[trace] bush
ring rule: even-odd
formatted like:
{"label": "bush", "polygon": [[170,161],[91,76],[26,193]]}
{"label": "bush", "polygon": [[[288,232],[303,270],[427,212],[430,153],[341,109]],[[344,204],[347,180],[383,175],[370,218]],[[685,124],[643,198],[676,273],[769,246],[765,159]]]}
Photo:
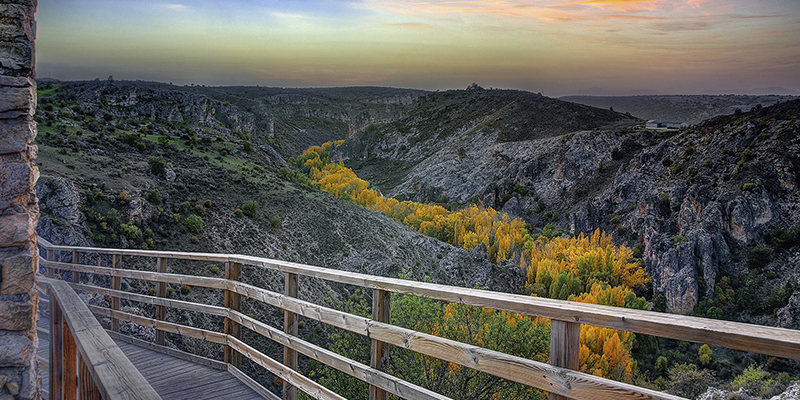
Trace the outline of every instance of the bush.
{"label": "bush", "polygon": [[235,216],[240,218],[244,215],[242,210],[237,208],[234,211]]}
{"label": "bush", "polygon": [[277,217],[273,217],[270,222],[272,227],[278,229],[276,228],[280,228],[282,224],[281,219]]}
{"label": "bush", "polygon": [[245,141],[243,144],[243,150],[249,153],[253,151],[253,146],[251,142],[249,141]]}
{"label": "bush", "polygon": [[669,381],[667,391],[672,394],[689,398],[695,398],[706,391],[709,386],[714,387],[719,386],[712,373],[707,370],[698,370],[696,365],[692,364],[676,364],[669,372]]}
{"label": "bush", "polygon": [[249,200],[242,205],[241,209],[243,214],[251,218],[255,219],[258,213],[258,205],[257,201]]}
{"label": "bush", "polygon": [[184,295],[188,294],[190,290],[190,287],[187,285],[182,285],[180,289],[181,294]]}
{"label": "bush", "polygon": [[748,267],[752,269],[760,268],[766,266],[769,262],[772,256],[772,252],[770,248],[762,245],[751,248],[748,254]]}
{"label": "bush", "polygon": [[707,344],[703,344],[700,348],[698,352],[699,362],[700,360],[701,365],[705,366],[711,363],[712,359],[713,352]]}
{"label": "bush", "polygon": [[161,157],[152,156],[148,160],[148,165],[152,173],[156,175],[159,175],[163,173],[166,166],[166,161]]}
{"label": "bush", "polygon": [[136,241],[142,237],[142,233],[140,229],[136,225],[130,224],[120,224],[120,233],[128,240],[132,242]]}
{"label": "bush", "polygon": [[148,193],[147,198],[148,202],[155,205],[159,205],[161,204],[163,200],[159,190],[157,189],[153,189]]}
{"label": "bush", "polygon": [[755,188],[755,184],[750,182],[743,184],[741,189],[743,190],[741,191],[751,191]]}
{"label": "bush", "polygon": [[202,232],[203,220],[199,215],[192,214],[184,220],[184,224],[189,231],[196,234]]}

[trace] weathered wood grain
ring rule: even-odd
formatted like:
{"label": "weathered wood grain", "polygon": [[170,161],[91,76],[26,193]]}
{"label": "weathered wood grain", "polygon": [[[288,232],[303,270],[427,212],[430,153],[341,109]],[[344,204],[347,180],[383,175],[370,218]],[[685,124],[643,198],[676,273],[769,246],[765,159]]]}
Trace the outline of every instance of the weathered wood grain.
{"label": "weathered wood grain", "polygon": [[[291,273],[284,273],[284,295],[290,297],[297,298],[299,290],[298,275]],[[284,309],[284,332],[290,335],[297,336],[298,330],[298,318],[296,314]],[[293,370],[297,370],[298,362],[297,352],[289,346],[284,346],[283,364],[288,368]],[[284,381],[283,388],[283,400],[296,400],[297,396],[297,387],[290,385],[288,381]]]}
{"label": "weathered wood grain", "polygon": [[241,325],[265,337],[329,366],[358,379],[380,388],[401,398],[427,400],[448,400],[449,398],[400,379],[389,374],[345,357],[336,353],[305,341],[239,312],[231,311],[230,318],[237,320]]}
{"label": "weathered wood grain", "polygon": [[[157,272],[163,274],[167,272],[167,258],[158,257],[156,266]],[[157,282],[156,287],[156,295],[162,298],[166,297],[167,286],[167,282]],[[166,318],[166,306],[156,306],[155,313],[155,319],[164,321]],[[165,331],[156,328],[155,335],[155,342],[159,345],[165,345]]]}
{"label": "weathered wood grain", "polygon": [[260,352],[239,340],[232,337],[228,337],[228,344],[237,351],[263,367],[283,380],[288,382],[293,386],[299,388],[308,395],[319,400],[346,400],[345,398],[318,384],[294,370],[287,367]]}
{"label": "weathered wood grain", "polygon": [[[108,400],[161,399],[108,335],[83,302],[66,282],[60,281],[49,281],[51,302],[59,305],[63,319],[64,364],[63,371],[64,383],[68,379],[77,382],[76,353],[85,361],[93,381],[103,398]],[[67,348],[68,338],[75,338],[76,352]],[[73,398],[66,388],[69,384],[65,384],[63,398]],[[56,387],[51,387],[52,392]]]}
{"label": "weathered wood grain", "polygon": [[[231,310],[241,311],[241,295],[235,292],[228,290],[224,290],[224,307]],[[225,262],[225,279],[236,281],[241,281],[241,264],[233,262]],[[225,362],[230,364],[237,368],[241,368],[241,355],[225,344],[223,358]],[[226,317],[224,320],[224,333],[240,339],[241,337],[241,326],[234,321]]]}
{"label": "weathered wood grain", "polygon": [[[554,366],[574,370],[579,370],[580,340],[580,324],[575,323],[552,320],[551,325],[550,354],[550,364]],[[549,393],[549,400],[569,400],[569,398],[553,393]]]}
{"label": "weathered wood grain", "polygon": [[[117,269],[122,268],[122,254],[112,254],[112,269]],[[115,290],[121,290],[121,278],[118,276],[112,276],[111,288]],[[114,295],[111,299],[111,305],[113,310],[120,310],[120,298]],[[112,331],[119,332],[119,320],[112,318]]]}
{"label": "weathered wood grain", "polygon": [[[372,319],[379,322],[389,323],[391,302],[390,292],[374,289],[373,291],[372,314]],[[389,357],[389,344],[373,339],[371,341],[371,357],[370,364],[372,368],[382,371],[388,371]],[[370,400],[387,400],[387,392],[378,386],[370,385],[369,392]]]}

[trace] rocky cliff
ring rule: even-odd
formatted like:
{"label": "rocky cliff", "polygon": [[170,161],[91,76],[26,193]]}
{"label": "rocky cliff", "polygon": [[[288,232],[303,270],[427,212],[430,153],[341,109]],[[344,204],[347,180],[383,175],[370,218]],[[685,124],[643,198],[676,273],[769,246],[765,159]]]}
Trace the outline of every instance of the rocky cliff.
{"label": "rocky cliff", "polygon": [[[532,95],[520,99],[507,93],[455,92],[456,102],[440,94],[420,100],[418,110],[402,120],[356,133],[332,154],[375,184],[385,195],[457,205],[475,201],[523,218],[536,230],[551,222],[575,233],[603,228],[635,246],[653,280],[653,290],[666,296],[666,310],[689,314],[701,299],[714,299],[716,284],[724,274],[734,280],[733,286],[746,286],[752,277],[749,261],[759,245],[766,245],[770,261],[792,253],[770,248],[770,239],[798,227],[798,123],[800,102],[794,101],[717,118],[685,131],[648,131],[636,126],[637,121],[611,111],[581,108]],[[778,291],[776,303],[761,312],[787,306],[787,283],[799,274],[797,266],[773,264],[753,296],[760,301]]]}

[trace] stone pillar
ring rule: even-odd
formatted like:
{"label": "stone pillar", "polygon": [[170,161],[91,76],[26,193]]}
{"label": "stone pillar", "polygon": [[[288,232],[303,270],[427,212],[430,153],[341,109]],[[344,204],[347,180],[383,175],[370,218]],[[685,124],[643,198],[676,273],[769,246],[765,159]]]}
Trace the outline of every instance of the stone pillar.
{"label": "stone pillar", "polygon": [[36,26],[34,16],[38,0],[0,0],[0,400],[41,399],[41,384],[35,355],[38,345],[36,330],[38,315],[38,295],[36,273],[38,255],[36,229],[38,218],[38,203],[33,189],[39,174],[34,162],[38,149],[32,143],[38,131],[33,119],[36,103],[35,64],[34,43]]}

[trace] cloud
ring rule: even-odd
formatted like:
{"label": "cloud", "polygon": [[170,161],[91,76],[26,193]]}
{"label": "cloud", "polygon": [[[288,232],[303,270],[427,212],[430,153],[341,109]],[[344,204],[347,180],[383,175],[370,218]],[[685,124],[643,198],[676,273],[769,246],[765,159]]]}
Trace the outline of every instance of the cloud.
{"label": "cloud", "polygon": [[179,11],[188,10],[189,6],[183,4],[171,3],[164,3],[166,4],[161,4],[161,7],[171,10],[175,10]]}

